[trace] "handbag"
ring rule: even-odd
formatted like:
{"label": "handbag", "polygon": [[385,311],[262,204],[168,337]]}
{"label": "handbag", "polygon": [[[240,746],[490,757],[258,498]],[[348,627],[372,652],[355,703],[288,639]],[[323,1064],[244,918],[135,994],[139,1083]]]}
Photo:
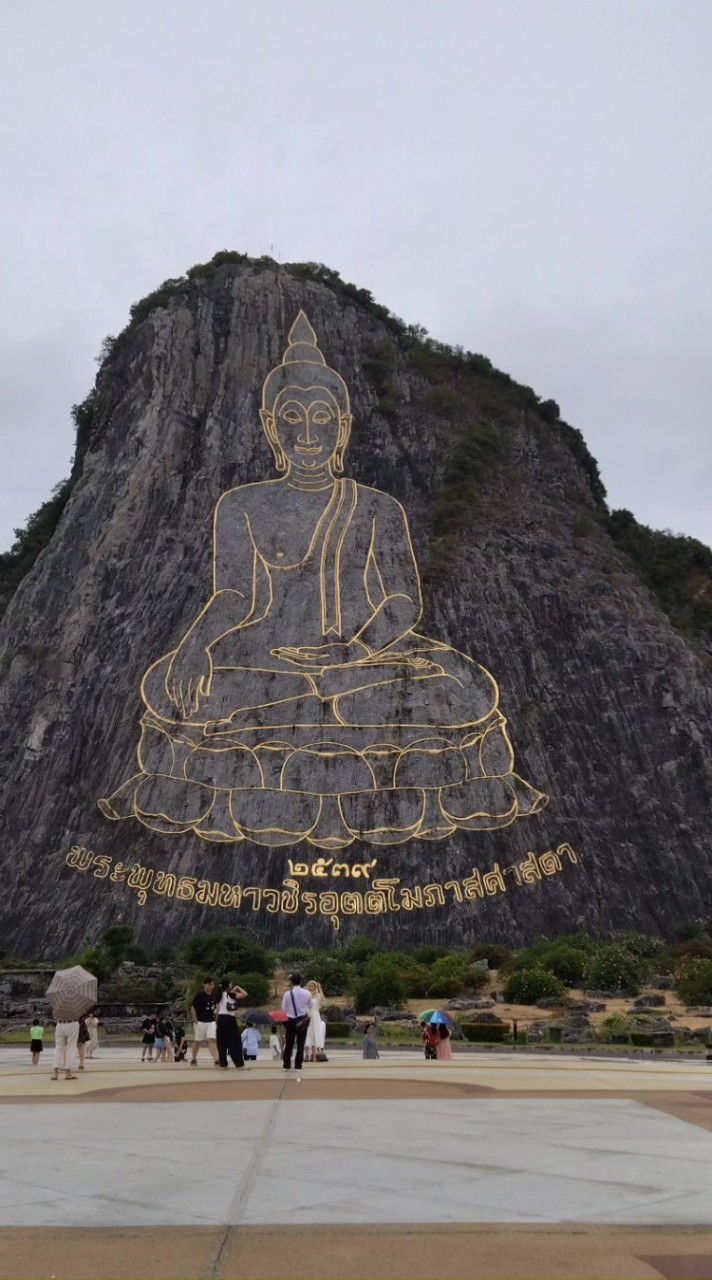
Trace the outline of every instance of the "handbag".
{"label": "handbag", "polygon": [[289,994],[291,998],[292,1005],[294,1012],[294,1021],[296,1029],[301,1029],[309,1025],[309,1014],[302,1015],[298,1015],[296,1004],[292,990],[290,990]]}

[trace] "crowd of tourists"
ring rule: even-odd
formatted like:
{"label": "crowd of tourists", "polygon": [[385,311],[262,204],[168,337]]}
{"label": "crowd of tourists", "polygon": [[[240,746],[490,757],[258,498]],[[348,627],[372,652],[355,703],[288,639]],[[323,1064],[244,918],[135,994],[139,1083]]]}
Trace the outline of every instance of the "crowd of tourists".
{"label": "crowd of tourists", "polygon": [[[257,1061],[262,1044],[262,1037],[257,1021],[269,1025],[269,1049],[273,1060],[281,1060],[284,1070],[301,1069],[305,1061],[327,1061],[324,1048],[326,1027],[320,1013],[324,995],[319,982],[311,981],[304,986],[301,975],[295,972],[290,977],[279,1014],[269,1015],[259,1013],[247,1017],[242,1031],[238,1024],[238,1002],[247,998],[247,990],[225,977],[217,988],[212,977],[206,977],[191,1001],[192,1042],[190,1050],[185,1027],[166,1013],[148,1013],[140,1027],[142,1038],[140,1063],[189,1063],[196,1066],[201,1049],[205,1046],[216,1067],[227,1070],[230,1062],[236,1069],[244,1069],[246,1063]],[[98,1017],[95,1009],[75,1020],[56,1022],[54,1064],[51,1079],[77,1079],[74,1069],[84,1070],[86,1058],[93,1058],[98,1050]],[[448,1060],[452,1058],[451,1031],[444,1018],[439,1022],[426,1022],[421,1030],[425,1059]],[[39,1019],[35,1018],[30,1029],[30,1049],[32,1064],[37,1065],[42,1058],[44,1029]],[[366,1026],[362,1044],[362,1055],[365,1060],[379,1059],[376,1023]]]}

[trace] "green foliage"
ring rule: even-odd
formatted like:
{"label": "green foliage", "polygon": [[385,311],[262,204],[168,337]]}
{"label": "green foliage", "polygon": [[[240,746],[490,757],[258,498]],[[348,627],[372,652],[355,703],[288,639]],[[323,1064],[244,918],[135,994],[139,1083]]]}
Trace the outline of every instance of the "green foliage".
{"label": "green foliage", "polygon": [[371,958],[365,966],[362,975],[353,982],[352,993],[357,1013],[369,1013],[375,1006],[384,1006],[399,1007],[404,1003],[407,992],[407,983],[403,973],[403,966],[399,962],[402,958],[380,954]]}
{"label": "green foliage", "polygon": [[586,963],[586,951],[562,940],[554,940],[537,943],[519,952],[514,965],[515,969],[529,969],[533,967],[540,967],[552,973],[567,986],[577,986],[582,979]]}
{"label": "green foliage", "polygon": [[676,980],[677,992],[686,1005],[712,1005],[712,959],[702,958],[688,960],[681,969]]}
{"label": "green foliage", "polygon": [[653,960],[663,952],[664,945],[661,939],[632,931],[625,931],[616,935],[613,941],[622,946],[630,953],[640,958]]}
{"label": "green foliage", "polygon": [[125,958],[126,949],[135,943],[136,932],[134,927],[129,925],[115,925],[108,928],[102,936],[102,945],[117,962]]}
{"label": "green foliage", "polygon": [[326,1039],[330,1040],[339,1039],[348,1039],[351,1032],[351,1029],[348,1023],[343,1021],[330,1021],[326,1023]]}
{"label": "green foliage", "polygon": [[479,960],[487,959],[490,969],[495,970],[504,969],[511,965],[514,958],[514,952],[502,944],[487,942],[483,942],[470,948],[468,953],[469,959],[473,962]]}
{"label": "green foliage", "polygon": [[459,1027],[465,1039],[470,1042],[491,1043],[500,1043],[507,1039],[511,1028],[509,1023],[494,1024],[482,1023],[460,1023]]}
{"label": "green foliage", "polygon": [[449,977],[442,977],[431,980],[427,988],[427,993],[428,997],[443,999],[451,999],[462,995],[466,989],[465,982],[459,978],[453,976]]}
{"label": "green foliage", "polygon": [[262,972],[248,972],[235,975],[235,979],[247,992],[247,1003],[251,1006],[265,1006],[270,1000],[270,983],[268,977]]}
{"label": "green foliage", "polygon": [[431,505],[429,519],[433,535],[433,542],[423,571],[424,581],[431,581],[446,571],[463,530],[471,524],[477,510],[485,478],[502,463],[505,452],[502,430],[489,421],[480,420],[471,423],[460,432],[459,437],[445,464],[442,482]]}
{"label": "green foliage", "polygon": [[339,952],[322,951],[313,953],[302,967],[305,981],[315,980],[321,983],[325,996],[337,996],[342,995],[348,991],[352,975],[351,967]]}
{"label": "green foliage", "polygon": [[270,976],[274,967],[274,957],[258,943],[243,937],[235,930],[227,929],[222,931],[198,933],[194,935],[179,948],[177,958],[181,966],[201,969],[206,976],[211,976],[217,983],[224,974],[262,973]]}
{"label": "green foliage", "polygon": [[629,1041],[632,1033],[636,1028],[635,1020],[627,1013],[617,1012],[608,1016],[601,1021],[598,1031],[598,1038],[605,1042],[623,1043]]}
{"label": "green foliage", "polygon": [[535,1004],[537,1000],[544,998],[558,997],[563,998],[565,994],[565,988],[562,982],[546,969],[537,965],[527,969],[515,969],[510,975],[504,990],[505,1000],[510,1003],[523,1004]]}
{"label": "green foliage", "polygon": [[599,946],[590,955],[586,964],[583,980],[586,988],[610,990],[623,990],[636,995],[651,971],[650,961],[635,954],[619,941]]}
{"label": "green foliage", "polygon": [[457,414],[460,404],[460,397],[451,387],[443,385],[437,385],[430,388],[425,397],[425,403],[428,409],[437,416],[453,421]]}
{"label": "green foliage", "polygon": [[639,1031],[631,1030],[630,1035],[631,1045],[639,1047],[650,1047],[653,1043],[653,1036],[651,1033]]}
{"label": "green foliage", "polygon": [[651,529],[640,524],[628,510],[614,510],[609,517],[606,525],[613,539],[632,560],[639,575],[654,594],[673,625],[683,632],[705,638],[712,636],[712,550],[694,538]]}
{"label": "green foliage", "polygon": [[379,944],[367,937],[361,936],[354,936],[341,950],[340,955],[349,963],[361,966],[380,950]]}
{"label": "green foliage", "polygon": [[570,451],[583,470],[586,474],[590,490],[598,507],[602,512],[606,512],[606,490],[600,475],[598,464],[591,454],[580,430],[563,421],[558,421],[555,429],[564,439]]}
{"label": "green foliage", "polygon": [[424,944],[414,948],[412,952],[414,959],[420,964],[426,966],[430,966],[450,953],[448,948],[434,944]]}
{"label": "green foliage", "polygon": [[78,957],[70,960],[60,967],[68,967],[75,964],[80,964],[98,979],[99,983],[107,981],[113,973],[116,967],[116,960],[101,946],[93,945],[85,948],[84,952]]}

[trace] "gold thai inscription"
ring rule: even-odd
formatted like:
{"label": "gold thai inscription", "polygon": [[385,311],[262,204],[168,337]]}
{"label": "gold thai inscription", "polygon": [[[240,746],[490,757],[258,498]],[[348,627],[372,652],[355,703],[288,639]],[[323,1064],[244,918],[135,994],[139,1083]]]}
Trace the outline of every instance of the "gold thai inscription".
{"label": "gold thai inscription", "polygon": [[[338,930],[344,917],[384,915],[442,908],[452,904],[487,900],[509,892],[512,886],[525,888],[563,873],[567,867],[579,865],[579,857],[569,843],[562,843],[555,849],[538,854],[530,851],[523,860],[503,867],[497,861],[488,869],[473,868],[465,878],[405,886],[399,877],[370,876],[377,867],[377,859],[367,863],[337,864],[339,874],[329,860],[320,859],[311,866],[288,859],[290,874],[283,881],[280,889],[227,883],[157,871],[136,860],[131,867],[79,845],[73,845],[64,860],[66,865],[76,871],[123,884],[136,895],[139,906],[144,907],[153,895],[235,912],[265,912],[269,914],[323,916]],[[362,887],[305,889],[299,876],[323,881],[328,875],[364,878],[368,883]]]}

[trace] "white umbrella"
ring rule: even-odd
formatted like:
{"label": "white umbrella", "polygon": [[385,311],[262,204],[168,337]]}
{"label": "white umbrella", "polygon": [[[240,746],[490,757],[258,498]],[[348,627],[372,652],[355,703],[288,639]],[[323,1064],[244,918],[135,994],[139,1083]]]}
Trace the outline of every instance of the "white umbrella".
{"label": "white umbrella", "polygon": [[69,1021],[75,1020],[97,1004],[97,978],[81,966],[77,965],[56,972],[47,990],[46,994],[52,1007],[53,1015],[56,1020]]}

